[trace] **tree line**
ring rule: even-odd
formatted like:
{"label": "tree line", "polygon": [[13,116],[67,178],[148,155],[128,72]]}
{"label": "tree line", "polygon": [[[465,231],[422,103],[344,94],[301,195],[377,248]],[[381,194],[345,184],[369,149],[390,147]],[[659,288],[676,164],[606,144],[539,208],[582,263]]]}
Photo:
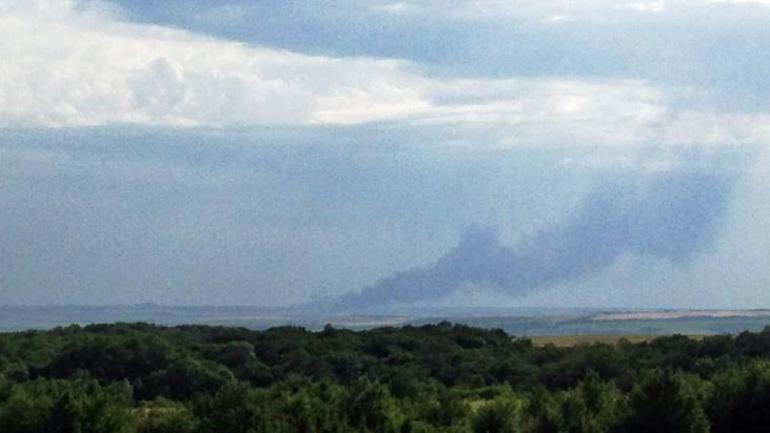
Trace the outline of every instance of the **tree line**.
{"label": "tree line", "polygon": [[692,339],[685,336],[668,336],[641,343],[594,344],[571,347],[535,346],[529,339],[511,337],[505,332],[442,322],[432,325],[353,331],[327,327],[317,333],[293,326],[257,331],[231,327],[195,326],[164,327],[141,323],[61,327],[53,330],[0,334],[0,432],[7,433],[290,433],[357,432],[388,433],[488,432],[731,433],[770,432],[770,331]]}

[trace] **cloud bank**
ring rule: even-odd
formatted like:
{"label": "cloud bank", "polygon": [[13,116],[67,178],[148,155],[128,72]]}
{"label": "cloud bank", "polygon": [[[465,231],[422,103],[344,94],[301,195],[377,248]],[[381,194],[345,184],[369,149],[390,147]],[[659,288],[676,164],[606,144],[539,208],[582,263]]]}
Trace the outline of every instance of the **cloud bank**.
{"label": "cloud bank", "polygon": [[127,23],[104,3],[68,0],[0,1],[0,57],[6,60],[0,63],[0,127],[62,127],[125,124],[227,128],[231,127],[347,125],[374,124],[416,128],[441,128],[450,137],[435,145],[503,146],[542,145],[615,147],[660,142],[691,145],[755,141],[766,138],[763,115],[732,115],[675,108],[686,91],[654,85],[647,81],[606,78],[599,79],[547,76],[476,79],[431,76],[413,63],[405,60],[319,56],[233,42],[157,25]]}
{"label": "cloud bank", "polygon": [[667,12],[698,11],[713,9],[725,6],[756,6],[763,7],[770,6],[770,1],[764,0],[680,0],[676,1],[658,0],[587,0],[576,2],[565,0],[551,0],[512,2],[496,0],[466,0],[455,2],[450,5],[440,5],[428,0],[413,0],[409,1],[383,1],[374,3],[371,7],[376,12],[396,14],[444,14],[461,20],[486,19],[504,19],[515,18],[523,20],[538,20],[549,24],[577,19],[609,20],[628,13],[645,14],[658,14]]}
{"label": "cloud bank", "polygon": [[456,246],[430,266],[406,271],[384,279],[358,293],[343,296],[337,303],[338,308],[348,309],[439,300],[463,289],[476,286],[491,288],[514,297],[522,297],[560,283],[573,281],[596,274],[608,268],[621,256],[628,254],[665,260],[675,265],[685,265],[712,243],[728,206],[728,200],[733,182],[733,176],[707,171],[686,169],[655,174],[637,180],[623,179],[600,185],[591,192],[573,214],[560,223],[520,240],[511,247],[502,244],[496,230],[476,227],[467,229]]}
{"label": "cloud bank", "polygon": [[217,126],[262,124],[345,123],[345,119],[323,115],[343,105],[369,104],[370,119],[383,120],[417,109],[422,103],[396,60],[338,59],[305,55],[229,42],[160,26],[122,23],[114,14],[87,3],[64,0],[38,0],[32,2],[9,0],[0,4],[0,56],[5,59],[0,66],[0,125],[63,126],[88,126],[120,123],[183,126]]}

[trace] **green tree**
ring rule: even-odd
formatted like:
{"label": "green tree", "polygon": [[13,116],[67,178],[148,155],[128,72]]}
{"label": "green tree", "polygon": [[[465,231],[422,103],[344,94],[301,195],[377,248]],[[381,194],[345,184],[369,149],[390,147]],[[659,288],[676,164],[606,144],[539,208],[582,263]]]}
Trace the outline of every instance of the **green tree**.
{"label": "green tree", "polygon": [[712,433],[754,433],[767,432],[770,425],[770,365],[765,359],[753,362],[746,366],[734,367],[718,374],[713,379],[714,387],[708,409],[709,417],[712,421]]}
{"label": "green tree", "polygon": [[481,407],[476,414],[473,421],[472,428],[474,433],[516,433],[525,431],[524,412],[525,405],[523,400],[513,395],[506,395],[497,398]]}
{"label": "green tree", "polygon": [[675,433],[708,433],[711,429],[702,405],[707,393],[706,385],[696,377],[664,370],[657,369],[643,373],[630,395],[630,414],[622,423],[616,431],[626,433],[654,433],[658,432]]}

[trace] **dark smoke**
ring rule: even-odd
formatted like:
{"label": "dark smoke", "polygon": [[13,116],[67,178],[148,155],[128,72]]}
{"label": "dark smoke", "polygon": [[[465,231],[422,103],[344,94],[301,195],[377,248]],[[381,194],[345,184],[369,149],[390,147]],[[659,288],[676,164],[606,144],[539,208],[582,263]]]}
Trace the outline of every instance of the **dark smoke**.
{"label": "dark smoke", "polygon": [[346,295],[339,300],[338,307],[343,309],[439,299],[469,284],[487,286],[515,296],[522,296],[558,283],[583,278],[607,268],[621,255],[626,253],[663,259],[677,265],[685,264],[712,243],[725,211],[732,182],[731,176],[691,172],[678,172],[655,176],[651,179],[608,183],[594,189],[572,215],[564,222],[522,239],[511,247],[501,244],[496,230],[474,227],[465,231],[459,243],[432,266],[400,272],[354,294]]}

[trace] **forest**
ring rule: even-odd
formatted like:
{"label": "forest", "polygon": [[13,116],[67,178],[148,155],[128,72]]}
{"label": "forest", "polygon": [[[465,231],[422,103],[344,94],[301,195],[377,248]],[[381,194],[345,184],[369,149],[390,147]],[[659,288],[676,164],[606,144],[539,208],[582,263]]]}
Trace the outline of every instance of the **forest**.
{"label": "forest", "polygon": [[462,432],[719,433],[767,432],[770,428],[770,327],[761,332],[691,338],[675,334],[636,344],[623,339],[617,344],[583,344],[572,347],[540,346],[499,331],[443,322],[429,325],[354,331],[326,327],[318,333],[297,327],[282,327],[259,331],[231,327],[193,326],[165,327],[142,323],[59,327],[52,330],[0,334],[0,433],[341,433],[345,432],[402,433]]}

